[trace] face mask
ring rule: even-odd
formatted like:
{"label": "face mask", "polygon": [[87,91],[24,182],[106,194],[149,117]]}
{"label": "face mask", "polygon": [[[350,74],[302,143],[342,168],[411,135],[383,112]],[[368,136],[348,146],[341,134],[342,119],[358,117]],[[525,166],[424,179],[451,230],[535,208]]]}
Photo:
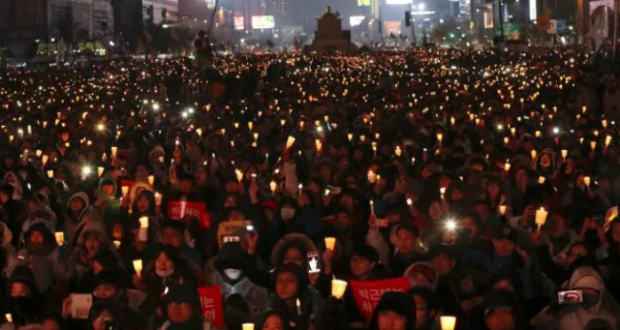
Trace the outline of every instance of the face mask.
{"label": "face mask", "polygon": [[291,208],[284,208],[282,209],[281,210],[281,216],[283,220],[287,221],[293,219],[295,215],[295,209]]}
{"label": "face mask", "polygon": [[159,277],[166,278],[173,274],[174,272],[174,270],[172,269],[170,269],[166,271],[158,270],[156,270],[156,273]]}
{"label": "face mask", "polygon": [[593,294],[589,293],[587,294],[583,293],[583,299],[582,306],[584,309],[589,310],[593,308],[598,303],[599,299],[599,294]]}
{"label": "face mask", "polygon": [[238,280],[241,276],[241,270],[235,269],[225,269],[224,272],[225,276],[234,281]]}

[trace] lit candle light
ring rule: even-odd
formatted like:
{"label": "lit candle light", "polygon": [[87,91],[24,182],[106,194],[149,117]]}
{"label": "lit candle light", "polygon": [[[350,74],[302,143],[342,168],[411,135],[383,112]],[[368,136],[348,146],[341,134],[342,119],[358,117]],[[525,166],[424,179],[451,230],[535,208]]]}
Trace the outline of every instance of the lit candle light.
{"label": "lit candle light", "polygon": [[541,227],[545,225],[548,214],[548,213],[545,209],[541,207],[540,209],[536,211],[535,219],[535,223],[540,231]]}

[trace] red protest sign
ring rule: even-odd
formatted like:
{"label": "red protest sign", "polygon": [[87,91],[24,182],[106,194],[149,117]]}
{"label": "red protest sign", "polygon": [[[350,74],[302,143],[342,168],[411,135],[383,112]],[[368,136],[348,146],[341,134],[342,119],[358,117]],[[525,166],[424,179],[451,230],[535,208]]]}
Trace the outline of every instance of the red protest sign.
{"label": "red protest sign", "polygon": [[121,187],[131,187],[138,181],[134,180],[127,180],[123,179],[120,181]]}
{"label": "red protest sign", "polygon": [[216,286],[210,287],[204,287],[198,288],[198,293],[200,298],[203,316],[206,319],[210,321],[214,328],[223,329],[225,325],[224,318],[223,304],[221,295],[220,288]]}
{"label": "red protest sign", "polygon": [[375,309],[384,292],[389,291],[407,292],[410,288],[410,280],[406,277],[399,278],[396,278],[384,280],[370,281],[351,281],[350,283],[353,295],[357,305],[362,315],[368,320],[369,322]]}
{"label": "red protest sign", "polygon": [[201,227],[207,229],[211,227],[210,215],[207,211],[205,203],[192,202],[182,201],[172,201],[167,204],[167,216],[169,220],[183,220],[187,216],[195,217],[199,219]]}

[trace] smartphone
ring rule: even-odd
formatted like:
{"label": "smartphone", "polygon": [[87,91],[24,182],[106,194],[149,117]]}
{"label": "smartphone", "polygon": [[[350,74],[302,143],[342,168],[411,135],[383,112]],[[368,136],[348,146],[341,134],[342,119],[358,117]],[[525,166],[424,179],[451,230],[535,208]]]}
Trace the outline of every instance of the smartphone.
{"label": "smartphone", "polygon": [[582,291],[580,290],[569,290],[567,291],[559,291],[558,294],[558,303],[561,305],[565,305],[581,303],[583,302],[583,298]]}
{"label": "smartphone", "polygon": [[319,273],[321,270],[319,264],[318,257],[318,253],[314,252],[311,252],[307,254],[307,256],[309,269],[309,273]]}
{"label": "smartphone", "polygon": [[378,218],[376,219],[377,227],[383,228],[387,228],[389,224],[387,219],[380,219]]}
{"label": "smartphone", "polygon": [[247,233],[251,233],[251,234],[255,233],[255,229],[253,225],[249,225],[245,227],[247,228],[246,229]]}

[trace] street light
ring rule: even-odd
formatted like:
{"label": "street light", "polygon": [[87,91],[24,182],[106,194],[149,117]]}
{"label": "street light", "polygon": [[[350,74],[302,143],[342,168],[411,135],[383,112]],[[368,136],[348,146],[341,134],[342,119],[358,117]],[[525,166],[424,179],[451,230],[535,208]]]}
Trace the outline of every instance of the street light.
{"label": "street light", "polygon": [[112,47],[116,46],[114,45],[116,44],[112,41],[109,41],[109,45]]}

